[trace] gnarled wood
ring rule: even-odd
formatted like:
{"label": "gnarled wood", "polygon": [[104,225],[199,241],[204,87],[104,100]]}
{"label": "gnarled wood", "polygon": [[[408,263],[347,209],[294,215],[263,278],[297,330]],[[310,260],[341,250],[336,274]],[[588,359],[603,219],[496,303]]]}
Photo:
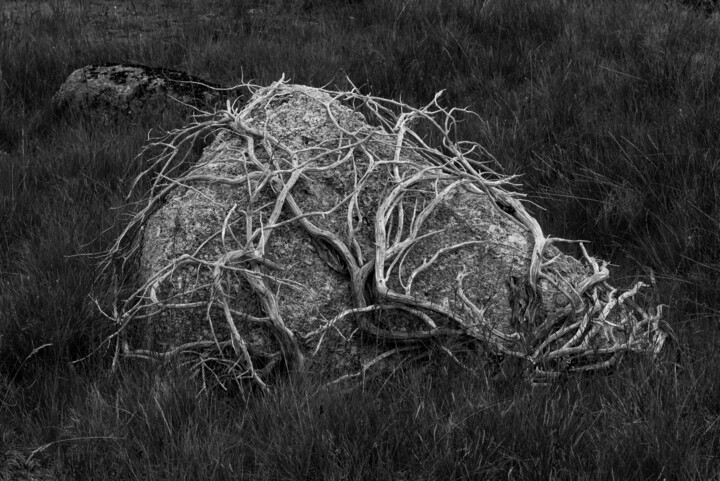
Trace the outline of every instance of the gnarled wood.
{"label": "gnarled wood", "polygon": [[[607,283],[608,270],[585,252],[583,261],[563,254],[552,244],[563,240],[545,237],[538,223],[526,210],[512,180],[490,169],[494,160],[478,143],[451,141],[450,134],[457,110],[443,110],[436,100],[422,109],[353,92],[336,92],[279,82],[267,88],[248,86],[255,94],[242,110],[231,105],[205,120],[171,134],[155,165],[167,172],[184,142],[210,131],[218,134],[197,165],[181,177],[158,177],[146,208],[137,214],[117,243],[110,256],[140,261],[140,281],[134,293],[118,299],[116,319],[120,330],[133,326],[135,343],[145,343],[143,352],[177,352],[182,345],[215,347],[215,356],[228,355],[225,345],[234,347],[235,377],[252,379],[261,386],[280,355],[288,371],[310,369],[338,379],[351,379],[376,364],[390,365],[397,355],[431,347],[434,340],[455,339],[526,360],[529,375],[539,378],[604,368],[626,351],[657,352],[664,342],[660,307],[653,315],[633,301],[642,283],[621,294]],[[441,149],[428,145],[416,131],[422,122],[442,139]],[[440,348],[458,362],[462,362],[444,345]]]}

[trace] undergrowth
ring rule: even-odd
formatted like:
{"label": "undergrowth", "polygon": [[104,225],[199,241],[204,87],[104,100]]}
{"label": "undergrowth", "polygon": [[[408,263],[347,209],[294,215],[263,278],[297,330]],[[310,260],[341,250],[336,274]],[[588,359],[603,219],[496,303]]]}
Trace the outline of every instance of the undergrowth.
{"label": "undergrowth", "polygon": [[[709,479],[719,474],[720,396],[718,345],[719,205],[720,20],[712,2],[509,0],[468,1],[392,0],[285,2],[285,10],[270,2],[173,0],[162,3],[136,0],[119,15],[110,4],[103,14],[85,0],[49,1],[40,13],[23,15],[39,3],[10,1],[0,20],[0,381],[0,480],[52,471],[61,479],[435,479]],[[615,261],[620,285],[653,270],[658,281],[658,300],[669,305],[668,326],[674,337],[660,361],[628,360],[613,376],[566,380],[538,391],[523,385],[502,367],[478,378],[439,361],[431,367],[416,366],[343,395],[323,392],[310,380],[293,380],[267,397],[222,393],[203,395],[180,372],[161,372],[159,385],[153,367],[131,363],[109,375],[107,351],[96,348],[109,329],[97,308],[109,288],[96,278],[97,255],[108,249],[140,199],[125,199],[131,181],[144,165],[139,153],[150,129],[171,128],[186,122],[181,111],[147,112],[138,120],[106,125],[89,115],[65,115],[50,108],[52,95],[71,71],[88,63],[129,62],[181,69],[229,86],[243,78],[267,85],[284,73],[298,83],[347,88],[347,77],[364,92],[420,105],[445,88],[444,103],[477,111],[482,119],[466,118],[454,135],[483,144],[510,174],[520,174],[535,214],[549,235],[590,240],[592,254]],[[162,42],[150,36],[151,26],[165,32]]]}

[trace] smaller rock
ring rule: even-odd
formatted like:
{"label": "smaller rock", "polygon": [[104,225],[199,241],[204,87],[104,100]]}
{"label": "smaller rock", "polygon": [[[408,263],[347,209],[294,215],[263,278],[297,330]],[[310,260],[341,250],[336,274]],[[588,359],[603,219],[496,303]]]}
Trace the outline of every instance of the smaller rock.
{"label": "smaller rock", "polygon": [[53,106],[59,113],[67,110],[86,111],[90,109],[110,113],[131,115],[136,114],[149,103],[160,101],[177,101],[197,108],[206,109],[220,105],[227,96],[226,91],[218,90],[218,86],[202,79],[177,70],[130,64],[107,64],[105,65],[89,65],[72,72],[52,99]]}

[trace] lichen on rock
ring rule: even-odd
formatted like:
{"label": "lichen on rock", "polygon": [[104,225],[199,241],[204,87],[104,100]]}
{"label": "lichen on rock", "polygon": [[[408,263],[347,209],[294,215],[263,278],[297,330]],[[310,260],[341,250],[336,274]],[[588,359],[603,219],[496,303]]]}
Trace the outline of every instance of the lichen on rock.
{"label": "lichen on rock", "polygon": [[[310,370],[327,379],[344,380],[365,374],[369,368],[392,367],[433,347],[463,364],[451,346],[478,345],[489,351],[524,360],[529,378],[543,379],[567,372],[601,369],[618,361],[625,351],[658,352],[665,338],[660,328],[661,308],[651,314],[633,300],[641,285],[622,293],[608,285],[608,269],[585,252],[582,261],[561,253],[524,208],[512,178],[492,170],[493,158],[477,143],[452,141],[449,134],[458,111],[442,109],[437,99],[422,109],[352,91],[337,92],[280,82],[264,88],[246,85],[255,93],[246,106],[219,111],[207,119],[170,134],[156,165],[170,165],[186,140],[207,132],[218,133],[197,164],[182,176],[159,176],[145,208],[135,216],[110,254],[111,259],[137,259],[139,267],[134,293],[117,298],[115,321],[126,340],[124,354],[164,358],[199,354],[198,369],[206,369],[209,357],[225,366],[237,379],[250,378],[263,388],[277,370]],[[441,147],[431,146],[417,133],[422,122],[441,138]]]}
{"label": "lichen on rock", "polygon": [[113,117],[120,115],[134,115],[153,102],[171,101],[179,105],[184,104],[196,108],[211,109],[221,104],[226,95],[213,83],[177,70],[133,64],[106,64],[102,65],[88,65],[72,72],[61,86],[53,97],[52,104],[57,111],[94,110]]}

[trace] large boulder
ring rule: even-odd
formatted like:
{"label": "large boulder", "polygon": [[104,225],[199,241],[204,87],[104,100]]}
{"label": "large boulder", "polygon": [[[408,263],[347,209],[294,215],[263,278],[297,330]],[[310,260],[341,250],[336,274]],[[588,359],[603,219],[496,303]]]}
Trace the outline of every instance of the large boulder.
{"label": "large boulder", "polygon": [[[477,144],[450,141],[454,111],[441,110],[435,102],[422,110],[352,92],[341,93],[280,82],[257,90],[245,108],[218,113],[204,128],[220,132],[193,169],[167,183],[157,179],[147,207],[137,215],[112,251],[120,285],[116,320],[123,330],[126,355],[162,358],[199,353],[203,370],[211,361],[263,385],[276,368],[313,371],[328,379],[345,379],[363,374],[371,367],[395,368],[401,361],[434,349],[461,363],[469,345],[524,360],[530,374],[538,378],[610,366],[626,351],[657,351],[665,338],[658,326],[661,311],[648,312],[633,301],[641,284],[624,293],[610,288],[606,266],[586,254],[582,261],[558,251],[511,191],[513,181],[489,169],[489,155]],[[199,131],[196,126],[167,139],[166,171],[170,170],[181,144]],[[442,147],[430,147],[418,133],[421,123],[433,130]]]}
{"label": "large boulder", "polygon": [[61,112],[67,109],[84,111],[97,110],[104,113],[133,115],[140,111],[150,103],[169,101],[199,108],[217,107],[222,101],[224,96],[217,86],[207,81],[180,71],[164,68],[157,68],[132,64],[106,64],[85,66],[72,72],[52,99],[53,107]]}

